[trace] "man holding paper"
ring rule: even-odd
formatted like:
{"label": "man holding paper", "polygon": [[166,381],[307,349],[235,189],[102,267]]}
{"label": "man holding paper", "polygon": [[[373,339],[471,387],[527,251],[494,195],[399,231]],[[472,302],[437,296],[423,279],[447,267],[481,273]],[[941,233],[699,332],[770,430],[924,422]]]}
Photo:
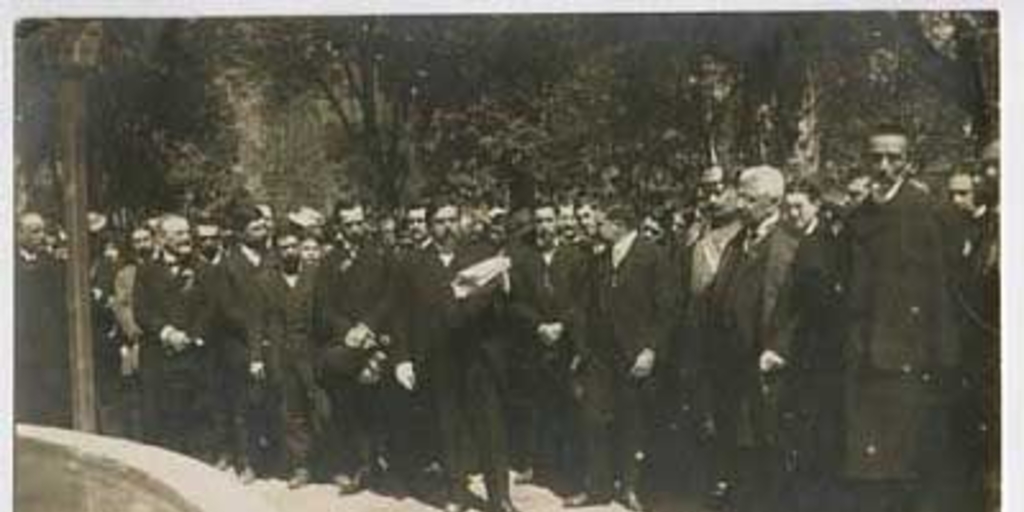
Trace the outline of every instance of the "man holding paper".
{"label": "man holding paper", "polygon": [[[505,512],[516,511],[509,497],[508,464],[502,398],[504,391],[504,348],[507,317],[506,308],[510,261],[487,246],[462,246],[457,241],[459,210],[451,201],[441,201],[429,213],[434,243],[412,255],[406,278],[409,305],[407,331],[396,346],[395,377],[409,392],[424,387],[432,397],[447,483],[446,512],[460,512],[472,504],[472,498],[467,488],[471,455],[477,455],[484,473],[488,500],[491,510]],[[474,453],[468,453],[466,444],[471,444]]]}

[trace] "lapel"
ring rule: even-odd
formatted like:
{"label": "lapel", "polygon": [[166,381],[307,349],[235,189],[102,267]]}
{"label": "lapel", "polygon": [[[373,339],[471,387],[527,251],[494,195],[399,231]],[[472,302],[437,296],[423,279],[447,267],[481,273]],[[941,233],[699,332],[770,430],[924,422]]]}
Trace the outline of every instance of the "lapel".
{"label": "lapel", "polygon": [[641,239],[638,235],[631,246],[622,259],[617,269],[613,269],[611,264],[610,257],[608,259],[608,265],[615,275],[615,279],[619,285],[626,281],[627,277],[636,273],[634,269],[641,261],[643,257],[642,252],[646,250],[645,245],[646,241]]}

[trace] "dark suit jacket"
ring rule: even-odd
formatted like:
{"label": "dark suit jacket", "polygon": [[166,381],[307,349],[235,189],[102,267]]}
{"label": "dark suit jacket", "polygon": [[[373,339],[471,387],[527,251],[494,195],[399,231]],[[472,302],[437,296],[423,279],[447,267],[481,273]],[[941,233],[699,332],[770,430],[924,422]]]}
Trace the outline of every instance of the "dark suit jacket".
{"label": "dark suit jacket", "polygon": [[523,247],[512,255],[513,260],[510,313],[515,321],[517,330],[522,331],[523,339],[537,341],[537,327],[542,323],[561,322],[565,330],[562,339],[567,340],[577,332],[583,330],[580,293],[583,283],[583,264],[582,257],[574,246],[562,246],[555,251],[550,266],[545,262],[542,252],[535,247]]}
{"label": "dark suit jacket", "polygon": [[311,271],[301,271],[294,288],[289,286],[282,272],[276,268],[263,274],[266,303],[266,332],[271,345],[268,362],[272,375],[281,371],[284,364],[297,369],[305,386],[313,385],[313,362],[316,352],[313,337],[313,323],[314,281],[315,277]]}
{"label": "dark suit jacket", "polygon": [[137,272],[135,295],[137,299],[137,320],[144,333],[159,343],[159,336],[164,326],[172,326],[187,333],[191,337],[202,337],[205,333],[204,326],[199,325],[196,298],[198,288],[194,269],[189,269],[193,274],[192,279],[185,278],[183,274],[175,275],[170,266],[162,262],[145,262],[140,265]]}
{"label": "dark suit jacket", "polygon": [[792,348],[792,364],[803,370],[838,372],[842,369],[843,347],[845,336],[845,299],[848,287],[849,251],[845,232],[835,235],[827,231],[822,225],[811,234],[802,238],[793,262],[789,302],[795,321]]}
{"label": "dark suit jacket", "polygon": [[788,302],[792,265],[800,240],[779,224],[771,232],[753,246],[746,248],[745,231],[741,231],[726,247],[718,273],[709,290],[706,326],[702,331],[707,339],[704,353],[713,366],[757,369],[757,356],[764,350],[772,350],[787,357],[794,324],[791,306]]}
{"label": "dark suit jacket", "polygon": [[406,270],[404,299],[410,305],[407,311],[406,332],[395,345],[396,361],[410,360],[425,364],[434,372],[463,372],[472,361],[486,362],[495,372],[500,372],[505,364],[502,344],[508,341],[502,334],[507,332],[507,299],[499,292],[483,293],[460,300],[455,298],[450,284],[459,271],[494,255],[492,248],[480,245],[461,246],[456,249],[454,259],[448,267],[443,266],[435,246],[431,245],[410,255]]}
{"label": "dark suit jacket", "polygon": [[359,251],[353,260],[345,249],[336,249],[318,266],[316,278],[315,307],[317,322],[317,337],[320,343],[331,345],[342,343],[347,331],[362,322],[377,334],[383,334],[387,328],[392,306],[392,281],[393,263],[389,253],[376,245],[368,245]]}
{"label": "dark suit jacket", "polygon": [[622,358],[621,362],[631,367],[638,353],[649,348],[662,353],[669,336],[674,305],[671,275],[667,260],[662,248],[638,236],[617,269],[613,269],[610,246],[605,252],[595,256],[592,265],[586,312],[589,324],[587,340],[579,346],[584,358],[592,356]]}
{"label": "dark suit jacket", "polygon": [[264,285],[265,279],[260,275],[271,266],[266,255],[258,267],[253,265],[241,251],[240,246],[233,246],[225,252],[218,271],[223,274],[214,278],[216,289],[213,293],[220,324],[223,328],[223,348],[229,359],[238,362],[242,357],[251,362],[263,360],[263,343],[266,339],[265,305],[266,301]]}
{"label": "dark suit jacket", "polygon": [[[201,313],[199,298],[201,294],[201,287],[197,282],[195,269],[182,266],[179,274],[175,275],[170,266],[163,262],[144,262],[138,268],[134,294],[136,298],[136,318],[143,332],[144,340],[142,363],[144,372],[157,372],[168,376],[177,371],[192,372],[203,371],[207,359],[203,356],[208,348],[206,316]],[[184,331],[191,339],[203,339],[204,346],[188,346],[184,351],[168,355],[163,349],[162,330],[168,326]],[[192,272],[192,277],[185,277],[185,271]]]}
{"label": "dark suit jacket", "polygon": [[774,443],[780,433],[789,431],[779,429],[780,412],[789,398],[773,377],[761,375],[758,358],[763,350],[773,350],[788,360],[794,318],[788,300],[792,266],[799,242],[798,238],[780,225],[756,242],[748,242],[746,230],[742,230],[726,246],[718,272],[708,291],[703,333],[704,349],[703,387],[700,408],[713,410],[716,422],[724,432],[734,432],[737,438],[721,438],[724,443]]}

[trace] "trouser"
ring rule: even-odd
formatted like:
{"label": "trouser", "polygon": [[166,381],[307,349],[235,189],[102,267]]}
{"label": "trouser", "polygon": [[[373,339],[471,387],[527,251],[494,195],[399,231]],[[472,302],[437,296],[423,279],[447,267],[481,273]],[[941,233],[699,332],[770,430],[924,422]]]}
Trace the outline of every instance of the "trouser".
{"label": "trouser", "polygon": [[601,497],[610,496],[614,488],[615,468],[624,491],[637,491],[646,456],[648,417],[654,396],[654,383],[651,377],[639,380],[632,378],[629,374],[626,366],[614,360],[595,360],[589,361],[582,377],[582,402],[580,411],[585,440],[586,476],[585,486],[588,493]]}
{"label": "trouser", "polygon": [[393,380],[389,380],[383,389],[388,434],[388,447],[389,461],[394,474],[405,484],[415,484],[419,471],[432,462],[440,461],[440,442],[436,418],[433,407],[431,383],[426,371],[422,371],[417,377],[417,384],[415,390],[409,391],[401,387]]}
{"label": "trouser", "polygon": [[207,353],[206,349],[190,348],[180,354],[167,354],[162,347],[151,345],[142,352],[142,409],[143,437],[145,441],[192,456],[209,459],[214,442],[211,427],[212,422]]}
{"label": "trouser", "polygon": [[496,502],[509,497],[507,438],[503,408],[502,390],[495,372],[483,361],[473,358],[463,359],[464,365],[453,365],[450,369],[436,363],[431,374],[434,405],[447,477],[450,497],[454,499],[466,491],[466,480],[476,461],[483,472],[489,501]]}
{"label": "trouser", "polygon": [[361,384],[352,379],[345,378],[328,386],[331,399],[333,412],[328,436],[325,442],[328,455],[332,460],[327,461],[329,472],[350,474],[371,469],[376,457],[382,454],[385,435],[381,383],[369,384]]}
{"label": "trouser", "polygon": [[515,429],[513,438],[517,443],[517,463],[524,468],[545,468],[555,470],[566,476],[576,451],[574,446],[572,404],[570,391],[568,358],[559,353],[550,352],[538,354],[529,354],[523,358],[523,363],[513,373],[514,400],[510,400],[509,412]]}
{"label": "trouser", "polygon": [[143,403],[141,377],[137,374],[133,375],[125,376],[121,378],[121,406],[119,411],[121,424],[124,426],[123,431],[123,435],[128,438],[139,441],[143,440],[142,401]]}
{"label": "trouser", "polygon": [[795,394],[793,445],[792,449],[795,453],[793,501],[792,508],[797,511],[817,512],[823,510],[834,510],[842,505],[837,501],[842,499],[838,475],[844,451],[845,434],[841,428],[844,408],[844,396],[842,390],[842,371],[838,369],[832,370],[824,369],[802,369],[796,374],[792,389]]}
{"label": "trouser", "polygon": [[311,391],[306,378],[311,375],[311,369],[308,373],[300,366],[306,363],[285,361],[276,380],[280,388],[278,408],[278,415],[282,439],[278,444],[282,447],[285,466],[293,471],[299,468],[308,468],[310,448],[312,440],[312,412]]}
{"label": "trouser", "polygon": [[712,453],[715,481],[729,483],[741,509],[761,511],[789,510],[792,497],[793,473],[797,461],[792,436],[793,432],[789,384],[778,375],[762,376],[755,366],[729,363],[715,368],[711,371],[712,415],[715,426]]}
{"label": "trouser", "polygon": [[249,372],[249,363],[247,350],[240,341],[224,340],[223,345],[214,357],[216,362],[212,375],[216,401],[215,426],[220,454],[228,458],[230,462],[239,467],[249,466],[254,449],[250,433],[250,418],[252,382]]}

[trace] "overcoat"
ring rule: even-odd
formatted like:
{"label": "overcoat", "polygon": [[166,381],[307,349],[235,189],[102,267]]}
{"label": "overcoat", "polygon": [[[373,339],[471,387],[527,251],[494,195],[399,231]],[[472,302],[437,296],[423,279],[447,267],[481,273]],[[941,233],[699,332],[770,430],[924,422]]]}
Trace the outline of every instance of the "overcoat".
{"label": "overcoat", "polygon": [[15,417],[17,421],[62,427],[71,427],[70,366],[67,331],[67,313],[64,292],[64,266],[48,255],[40,254],[30,261],[18,254],[15,270]]}
{"label": "overcoat", "polygon": [[955,374],[960,364],[960,349],[949,287],[950,281],[941,217],[931,197],[917,187],[903,185],[887,203],[866,203],[850,221],[851,265],[848,316],[850,321],[845,356],[846,412],[845,416],[846,440],[844,471],[848,477],[867,479],[899,479],[916,477],[920,471],[920,465],[942,422],[936,414],[955,398],[958,379]]}

